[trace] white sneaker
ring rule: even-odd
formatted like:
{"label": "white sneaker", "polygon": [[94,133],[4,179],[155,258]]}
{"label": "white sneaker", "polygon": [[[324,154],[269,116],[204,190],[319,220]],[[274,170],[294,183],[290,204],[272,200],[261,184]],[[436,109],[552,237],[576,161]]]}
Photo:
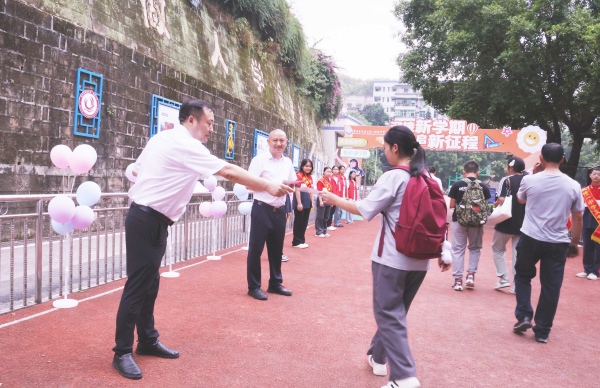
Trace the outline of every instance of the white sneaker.
{"label": "white sneaker", "polygon": [[322,235],[316,235],[316,237],[320,238],[324,238],[327,236],[324,234],[320,234]]}
{"label": "white sneaker", "polygon": [[302,244],[295,245],[291,246],[294,248],[298,248],[303,249],[308,248],[308,244],[304,243]]}
{"label": "white sneaker", "polygon": [[579,273],[578,273],[574,276],[582,278],[587,278],[588,276],[589,275],[585,272],[581,272]]}
{"label": "white sneaker", "polygon": [[591,273],[589,275],[588,273],[587,279],[590,280],[597,280],[598,278],[595,274]]}
{"label": "white sneaker", "polygon": [[332,230],[332,231],[337,229],[337,228],[333,226],[329,226],[328,228],[327,226],[327,230]]}
{"label": "white sneaker", "polygon": [[287,262],[289,260],[288,256],[284,255],[282,255],[282,262]]}
{"label": "white sneaker", "polygon": [[466,288],[474,288],[474,273],[468,273],[467,275],[465,284]]}
{"label": "white sneaker", "polygon": [[386,385],[381,388],[418,388],[422,387],[419,381],[416,377],[411,377],[407,378],[393,381],[391,381]]}
{"label": "white sneaker", "polygon": [[322,236],[326,237],[331,237],[331,235],[327,233]]}
{"label": "white sneaker", "polygon": [[376,363],[373,359],[372,355],[368,355],[368,362],[370,366],[371,366],[373,370],[373,374],[380,376],[385,376],[387,375],[387,371],[386,364],[382,364]]}
{"label": "white sneaker", "polygon": [[509,282],[506,280],[501,279],[501,280],[498,281],[494,287],[496,290],[507,287],[510,287],[510,282]]}
{"label": "white sneaker", "polygon": [[516,293],[514,288],[512,288],[508,291],[512,294],[515,294]]}

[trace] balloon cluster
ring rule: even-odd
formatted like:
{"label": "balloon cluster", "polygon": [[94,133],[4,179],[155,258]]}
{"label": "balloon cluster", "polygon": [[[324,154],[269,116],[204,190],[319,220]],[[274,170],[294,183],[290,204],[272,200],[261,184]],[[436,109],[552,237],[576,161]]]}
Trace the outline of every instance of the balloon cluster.
{"label": "balloon cluster", "polygon": [[[249,192],[245,186],[239,184],[235,184],[233,190],[234,193],[238,199],[242,201],[246,201],[249,196]],[[243,215],[250,215],[252,207],[252,202],[241,202],[238,208],[239,212]]]}
{"label": "balloon cluster", "polygon": [[[58,195],[51,200],[48,205],[48,212],[52,220],[51,223],[54,230],[59,234],[64,235],[73,231],[73,229],[84,229],[90,226],[94,220],[95,216],[91,206],[95,205],[101,198],[101,188],[95,183],[90,181],[86,181],[79,186],[76,192],[77,207],[69,195]],[[65,168],[70,167],[74,174],[80,174],[87,173],[93,166],[97,159],[97,154],[94,148],[86,144],[82,144],[71,150],[67,145],[58,145],[53,148],[50,153],[51,160],[56,167],[61,168]]]}
{"label": "balloon cluster", "polygon": [[202,181],[205,188],[212,192],[212,196],[213,202],[205,202],[201,203],[199,208],[200,214],[205,217],[209,217],[220,218],[224,216],[227,211],[227,204],[223,200],[226,193],[224,188],[217,185],[217,180],[215,176],[211,176]]}

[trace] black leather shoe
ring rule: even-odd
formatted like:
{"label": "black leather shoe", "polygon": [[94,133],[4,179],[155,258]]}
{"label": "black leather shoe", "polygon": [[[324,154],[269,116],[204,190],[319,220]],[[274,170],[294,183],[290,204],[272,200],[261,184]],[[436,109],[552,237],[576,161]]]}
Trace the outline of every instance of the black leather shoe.
{"label": "black leather shoe", "polygon": [[513,327],[513,331],[518,333],[522,333],[526,331],[531,328],[532,328],[531,319],[528,317],[524,317],[523,319],[518,321]]}
{"label": "black leather shoe", "polygon": [[260,300],[267,300],[268,298],[266,294],[259,288],[255,288],[257,289],[249,289],[248,294],[249,295],[255,299]]}
{"label": "black leather shoe", "polygon": [[179,352],[175,350],[165,347],[161,342],[157,340],[154,344],[150,344],[139,342],[136,350],[136,354],[143,355],[148,355],[157,356],[157,357],[174,359],[179,357]]}
{"label": "black leather shoe", "polygon": [[140,369],[133,358],[133,354],[129,353],[119,357],[115,353],[112,363],[113,367],[117,370],[118,373],[124,377],[131,379],[142,379],[142,373]]}
{"label": "black leather shoe", "polygon": [[280,284],[279,285],[273,286],[269,286],[269,289],[268,287],[267,292],[287,296],[291,296],[292,294],[293,293],[289,290],[285,288]]}

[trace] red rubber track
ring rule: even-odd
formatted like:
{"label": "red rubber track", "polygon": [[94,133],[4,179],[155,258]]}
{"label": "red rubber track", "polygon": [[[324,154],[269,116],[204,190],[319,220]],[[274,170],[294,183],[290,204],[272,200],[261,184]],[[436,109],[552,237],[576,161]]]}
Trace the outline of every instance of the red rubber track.
{"label": "red rubber track", "polygon": [[[379,223],[358,221],[330,233],[330,239],[315,239],[312,226],[307,230],[309,249],[291,249],[291,236],[287,235],[285,252],[291,259],[283,265],[284,285],[294,292],[292,298],[270,294],[266,303],[246,296],[246,251],[231,250],[219,261],[203,262],[203,257],[176,265],[182,276],[175,279],[162,278],[155,314],[161,342],[181,352],[180,359],[170,360],[146,356],[135,357],[143,372],[143,380],[131,381],[119,376],[111,366],[115,316],[124,280],[72,295],[81,302],[77,308],[53,311],[51,302],[0,316],[0,387],[312,387],[379,387],[387,383],[387,378],[374,376],[367,364],[365,354],[375,329],[371,298],[370,255]],[[451,290],[452,276],[432,266],[411,308],[409,315],[409,335],[419,378],[424,387],[599,387],[597,371],[600,354],[598,345],[600,282],[574,277],[582,268],[580,257],[568,260],[559,308],[548,344],[535,343],[531,330],[523,336],[513,334],[515,299],[509,292],[493,290],[496,280],[491,251],[492,228],[486,226],[483,251],[474,289],[458,292]],[[266,251],[263,255],[263,291],[268,281]],[[536,304],[540,284],[536,277],[533,292]],[[28,317],[12,325],[4,325]]]}

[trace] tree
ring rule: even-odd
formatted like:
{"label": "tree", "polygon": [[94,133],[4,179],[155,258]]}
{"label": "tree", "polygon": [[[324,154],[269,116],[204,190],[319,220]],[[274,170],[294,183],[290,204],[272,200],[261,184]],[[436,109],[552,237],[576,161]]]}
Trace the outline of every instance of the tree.
{"label": "tree", "polygon": [[367,126],[372,125],[373,125],[369,120],[358,112],[356,111],[348,110],[347,114],[359,120],[362,124]]}
{"label": "tree", "polygon": [[598,116],[600,112],[600,95],[597,91],[600,83],[600,3],[596,0],[455,0],[397,0],[395,14],[407,28],[402,38],[409,51],[399,56],[398,62],[404,72],[404,80],[420,90],[425,100],[439,111],[455,118],[477,123],[481,126],[502,128],[505,124],[517,129],[529,125],[537,125],[548,132],[548,142],[561,142],[562,127],[568,128],[572,138],[572,149],[564,171],[571,176],[575,176],[585,138],[598,141]]}
{"label": "tree", "polygon": [[340,73],[338,74],[343,92],[344,96],[348,96],[352,95],[357,96],[373,96],[373,90],[374,80],[368,80],[356,79],[346,75]]}
{"label": "tree", "polygon": [[380,104],[367,104],[363,109],[361,113],[372,125],[379,126],[383,126],[388,124],[389,120],[389,116],[385,112],[384,107]]}

